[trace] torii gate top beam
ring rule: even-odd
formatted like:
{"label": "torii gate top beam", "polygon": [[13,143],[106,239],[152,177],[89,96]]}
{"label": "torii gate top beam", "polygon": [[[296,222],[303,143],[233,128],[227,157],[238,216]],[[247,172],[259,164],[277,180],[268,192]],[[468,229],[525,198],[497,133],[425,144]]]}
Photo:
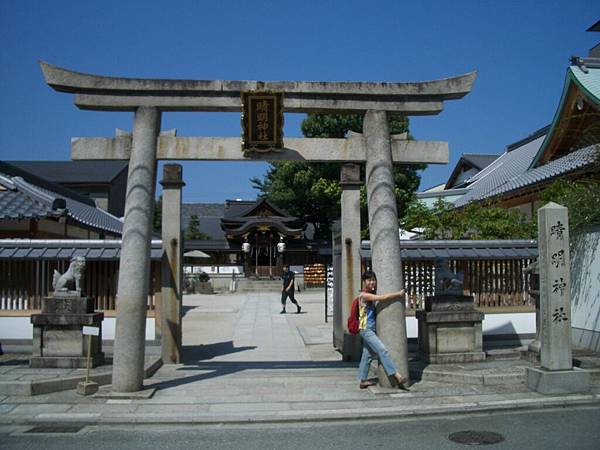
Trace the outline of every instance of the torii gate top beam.
{"label": "torii gate top beam", "polygon": [[450,78],[412,83],[370,82],[246,81],[206,80],[172,80],[107,77],[71,71],[41,62],[41,67],[47,84],[57,91],[75,94],[75,103],[80,109],[126,111],[132,111],[142,106],[155,107],[163,111],[226,111],[235,112],[241,110],[241,92],[256,90],[284,92],[284,112],[327,112],[379,110],[401,113],[405,115],[433,115],[442,111],[444,100],[460,99],[470,92],[476,76],[476,72]]}

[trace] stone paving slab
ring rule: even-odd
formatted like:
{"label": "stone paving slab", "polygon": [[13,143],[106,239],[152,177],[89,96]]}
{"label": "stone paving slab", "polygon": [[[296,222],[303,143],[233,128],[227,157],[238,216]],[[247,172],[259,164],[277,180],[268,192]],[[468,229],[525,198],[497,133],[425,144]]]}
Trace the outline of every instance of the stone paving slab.
{"label": "stone paving slab", "polygon": [[[23,360],[27,360],[29,355],[17,355],[16,359],[1,362],[10,366],[16,363],[15,370],[0,376],[0,394],[26,396],[37,395],[66,390],[74,389],[78,383],[86,379],[86,370],[77,368],[71,369],[39,368],[22,368]],[[90,370],[90,380],[94,381],[101,385],[110,384],[112,377],[112,366],[103,365]],[[146,376],[150,376],[163,364],[159,357],[147,357],[144,369]]]}
{"label": "stone paving slab", "polygon": [[74,405],[66,404],[37,404],[35,405],[27,404],[25,405],[18,405],[8,414],[15,415],[23,415],[27,416],[32,414],[53,413],[60,413],[65,412],[72,408]]}
{"label": "stone paving slab", "polygon": [[5,414],[11,411],[18,406],[14,404],[0,404],[0,414]]}

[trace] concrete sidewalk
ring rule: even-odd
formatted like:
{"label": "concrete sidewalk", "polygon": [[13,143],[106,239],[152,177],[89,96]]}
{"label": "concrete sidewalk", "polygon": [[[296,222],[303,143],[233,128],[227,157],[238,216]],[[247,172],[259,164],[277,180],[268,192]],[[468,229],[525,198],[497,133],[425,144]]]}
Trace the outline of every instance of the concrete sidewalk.
{"label": "concrete sidewalk", "polygon": [[[600,403],[600,357],[590,354],[579,357],[582,365],[593,369],[593,388],[588,394],[547,396],[528,391],[524,384],[526,368],[530,363],[518,359],[515,349],[494,350],[488,362],[474,364],[426,366],[414,357],[410,363],[413,384],[409,392],[376,388],[360,391],[356,377],[356,363],[343,363],[339,354],[333,350],[331,324],[324,324],[324,295],[320,290],[300,293],[298,298],[302,306],[302,314],[280,314],[279,294],[275,293],[235,295],[186,296],[184,300],[184,364],[164,365],[145,381],[145,387],[157,389],[151,398],[106,398],[101,395],[82,397],[71,390],[40,395],[0,395],[0,424],[29,424],[71,422],[80,424],[167,423],[237,423],[340,420],[362,417],[380,418],[436,414],[448,414],[521,408],[538,408],[581,404]],[[17,375],[5,356],[0,365],[0,377]],[[100,390],[105,394],[111,390],[109,385]],[[38,369],[36,376],[43,377],[43,369]],[[291,304],[287,311],[296,311]]]}

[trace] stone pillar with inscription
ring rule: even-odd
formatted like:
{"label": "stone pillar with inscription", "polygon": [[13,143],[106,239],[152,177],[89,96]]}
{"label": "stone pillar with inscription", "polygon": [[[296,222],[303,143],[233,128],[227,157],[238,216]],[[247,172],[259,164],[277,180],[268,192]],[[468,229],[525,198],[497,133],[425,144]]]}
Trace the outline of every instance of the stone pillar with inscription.
{"label": "stone pillar with inscription", "polygon": [[568,209],[562,206],[551,202],[538,210],[538,242],[539,256],[538,265],[540,281],[540,314],[541,324],[539,335],[541,344],[540,355],[541,368],[527,368],[527,384],[529,388],[544,394],[555,394],[585,392],[589,390],[589,373],[572,366],[571,297]]}

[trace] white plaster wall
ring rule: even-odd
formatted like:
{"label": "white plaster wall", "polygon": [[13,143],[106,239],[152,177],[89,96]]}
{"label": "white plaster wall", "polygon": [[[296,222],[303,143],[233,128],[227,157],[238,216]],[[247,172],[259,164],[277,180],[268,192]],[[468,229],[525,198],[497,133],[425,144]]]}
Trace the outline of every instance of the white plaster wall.
{"label": "white plaster wall", "polygon": [[[30,317],[0,317],[0,341],[4,339],[32,339],[33,331],[33,326],[30,322]],[[114,340],[115,330],[115,317],[105,318],[102,323],[102,330],[103,340]],[[153,340],[156,338],[155,333],[155,318],[147,318],[146,327],[146,340]]]}
{"label": "white plaster wall", "polygon": [[[114,317],[104,318],[102,325],[102,334],[103,340],[114,340],[115,334],[115,330],[116,318]],[[145,332],[146,340],[153,340],[156,338],[155,333],[155,318],[147,318]]]}
{"label": "white plaster wall", "polygon": [[482,326],[484,335],[526,334],[536,334],[535,312],[529,313],[515,313],[493,314],[486,314]]}
{"label": "white plaster wall", "polygon": [[[486,314],[482,326],[484,335],[490,335],[532,334],[536,334],[535,313],[531,313],[514,313],[492,314]],[[416,317],[410,316],[406,318],[407,334],[408,338],[418,338],[418,323]]]}
{"label": "white plaster wall", "polygon": [[[533,334],[536,332],[535,327],[535,313],[513,313],[509,314],[486,314],[483,324],[483,331],[484,335],[527,334]],[[0,341],[3,339],[32,339],[32,325],[30,324],[29,317],[0,317]],[[109,340],[113,340],[115,332],[115,318],[105,318],[103,322],[103,339]],[[416,318],[413,316],[406,317],[407,334],[409,338],[418,338],[418,327]],[[146,325],[146,340],[152,340],[156,339],[155,332],[155,318],[148,318]]]}
{"label": "white plaster wall", "polygon": [[571,252],[572,310],[572,327],[595,333],[600,333],[600,226],[596,226],[573,238],[573,243]]}
{"label": "white plaster wall", "polygon": [[30,321],[30,317],[0,317],[0,341],[3,339],[32,339],[33,333],[33,327]]}

